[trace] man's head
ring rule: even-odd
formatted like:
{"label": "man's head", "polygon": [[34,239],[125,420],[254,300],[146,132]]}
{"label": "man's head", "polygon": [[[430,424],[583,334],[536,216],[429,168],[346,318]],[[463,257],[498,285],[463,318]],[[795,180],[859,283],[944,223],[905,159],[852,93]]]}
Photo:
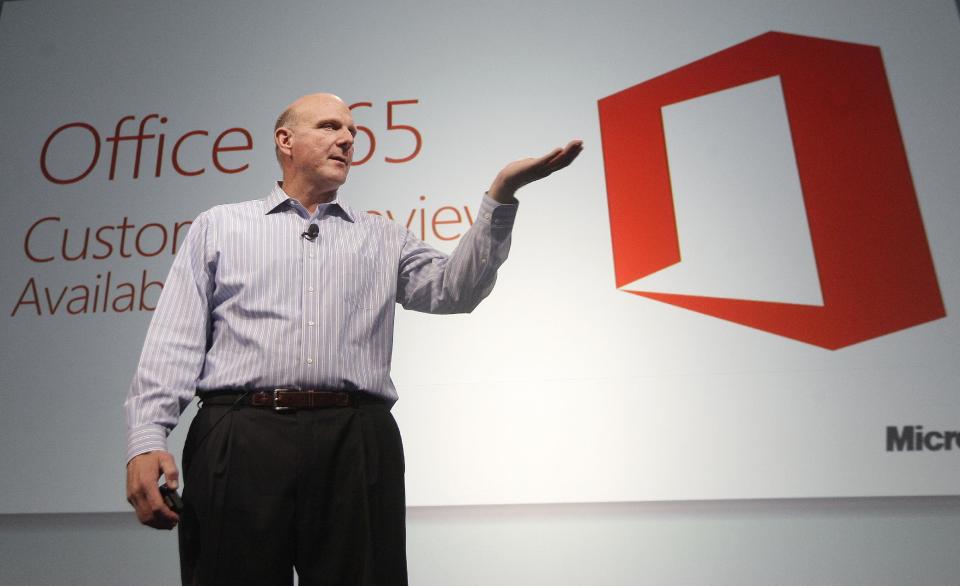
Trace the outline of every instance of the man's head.
{"label": "man's head", "polygon": [[350,110],[340,98],[331,94],[319,93],[301,97],[288,106],[277,119],[275,130],[276,155],[283,171],[284,186],[321,192],[334,191],[346,181],[353,154],[353,141],[356,130]]}

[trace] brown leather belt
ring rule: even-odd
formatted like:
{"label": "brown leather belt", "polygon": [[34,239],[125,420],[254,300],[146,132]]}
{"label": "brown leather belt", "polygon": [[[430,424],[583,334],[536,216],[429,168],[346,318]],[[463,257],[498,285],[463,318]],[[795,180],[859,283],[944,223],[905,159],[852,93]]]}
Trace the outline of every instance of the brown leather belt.
{"label": "brown leather belt", "polygon": [[283,411],[295,409],[318,409],[336,407],[345,407],[368,403],[383,403],[381,399],[359,392],[308,390],[273,389],[271,390],[254,390],[246,392],[228,391],[223,392],[215,391],[204,392],[200,394],[202,405],[250,406],[255,407],[268,408],[278,411]]}

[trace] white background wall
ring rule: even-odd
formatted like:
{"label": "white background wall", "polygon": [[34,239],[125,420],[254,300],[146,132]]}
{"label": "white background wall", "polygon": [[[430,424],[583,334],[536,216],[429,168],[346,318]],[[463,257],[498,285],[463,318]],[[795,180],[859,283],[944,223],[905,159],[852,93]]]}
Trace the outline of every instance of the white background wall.
{"label": "white background wall", "polygon": [[[115,512],[126,505],[115,473],[125,437],[120,405],[136,364],[150,312],[113,310],[69,316],[70,299],[108,273],[115,284],[163,278],[173,256],[112,253],[105,258],[56,259],[65,229],[72,249],[84,227],[171,225],[215,204],[260,197],[278,175],[269,130],[277,112],[291,97],[323,87],[377,104],[354,115],[378,135],[377,157],[353,170],[340,195],[359,209],[392,210],[402,219],[415,206],[475,206],[497,170],[506,162],[582,136],[587,149],[571,169],[523,190],[510,259],[501,269],[496,290],[471,316],[437,316],[399,312],[392,374],[402,397],[394,410],[405,439],[408,501],[412,506],[958,494],[960,468],[952,465],[956,451],[890,454],[883,437],[889,425],[924,425],[927,430],[957,430],[960,324],[952,309],[960,305],[960,164],[960,65],[955,58],[960,32],[952,0],[904,4],[898,0],[674,2],[604,0],[592,3],[447,0],[406,4],[286,0],[278,5],[207,0],[203,3],[91,0],[82,3],[43,0],[7,3],[0,21],[0,136],[0,186],[6,212],[0,216],[0,268],[1,388],[32,387],[0,410],[0,429],[18,441],[0,442],[0,459],[17,468],[17,478],[0,476],[0,513]],[[835,351],[624,293],[616,289],[597,100],[772,30],[877,46],[882,52],[948,316]],[[702,214],[706,194],[748,223],[769,227],[768,207],[791,217],[774,235],[804,233],[803,206],[742,204],[737,185],[718,181],[695,146],[704,136],[725,137],[714,147],[746,163],[741,174],[768,177],[752,194],[767,194],[785,178],[736,145],[777,144],[775,159],[791,159],[781,93],[738,87],[719,102],[707,96],[667,109],[672,180],[693,180],[695,214],[680,219],[683,246],[702,230],[728,243],[742,229]],[[148,127],[167,133],[144,144],[144,158],[167,160],[159,179],[147,168],[134,180],[134,144],[119,145],[116,180],[109,180],[111,132],[125,115],[144,121],[150,112],[170,117]],[[769,267],[802,264],[753,241],[705,265],[742,268],[762,281],[781,280]],[[233,176],[214,171],[208,156],[214,133],[237,126],[251,130],[254,148],[230,161],[251,167]],[[38,162],[48,159],[59,177],[73,177],[94,157],[92,135],[76,127],[47,144],[55,129],[80,120],[100,130],[103,150],[89,177],[66,186],[45,180]],[[396,112],[396,120],[417,126],[424,137],[422,154],[407,164],[388,164],[381,156],[407,154],[413,141],[409,132],[387,132],[387,100],[420,99]],[[180,161],[206,173],[186,178],[170,170],[176,138],[196,128],[212,132],[186,143]],[[68,289],[58,311],[18,303],[35,282],[38,301]],[[692,286],[718,285],[711,276],[697,273]],[[277,50],[277,38],[296,44],[295,54]],[[745,120],[733,130],[721,123],[728,114]],[[778,126],[755,114],[769,105]],[[583,397],[615,409],[584,409]],[[27,257],[29,249],[55,259],[42,263]],[[30,227],[54,215],[63,223]]]}

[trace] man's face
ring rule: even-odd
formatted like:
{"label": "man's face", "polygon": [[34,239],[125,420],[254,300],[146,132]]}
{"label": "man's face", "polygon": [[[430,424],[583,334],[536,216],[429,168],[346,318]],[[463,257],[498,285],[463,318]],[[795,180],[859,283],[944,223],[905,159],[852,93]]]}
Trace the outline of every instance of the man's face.
{"label": "man's face", "polygon": [[288,126],[289,136],[278,135],[278,141],[287,141],[290,151],[292,173],[321,191],[334,190],[345,183],[353,157],[353,146],[356,129],[349,108],[335,96],[319,94],[304,97],[293,104],[294,118]]}

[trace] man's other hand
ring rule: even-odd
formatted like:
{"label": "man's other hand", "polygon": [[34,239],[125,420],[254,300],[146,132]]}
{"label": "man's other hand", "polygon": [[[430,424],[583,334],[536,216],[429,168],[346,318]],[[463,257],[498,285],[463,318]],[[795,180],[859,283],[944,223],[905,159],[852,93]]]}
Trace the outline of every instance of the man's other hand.
{"label": "man's other hand", "polygon": [[584,148],[581,140],[573,140],[562,148],[556,148],[540,158],[528,158],[515,161],[503,168],[495,179],[488,192],[489,196],[499,203],[517,203],[514,195],[517,190],[526,185],[543,178],[571,164]]}
{"label": "man's other hand", "polygon": [[127,500],[135,509],[138,519],[141,523],[157,529],[173,529],[177,524],[180,517],[166,505],[161,496],[158,485],[160,474],[164,476],[167,486],[174,489],[178,487],[179,474],[173,456],[165,451],[153,451],[138,455],[130,460],[127,465]]}

